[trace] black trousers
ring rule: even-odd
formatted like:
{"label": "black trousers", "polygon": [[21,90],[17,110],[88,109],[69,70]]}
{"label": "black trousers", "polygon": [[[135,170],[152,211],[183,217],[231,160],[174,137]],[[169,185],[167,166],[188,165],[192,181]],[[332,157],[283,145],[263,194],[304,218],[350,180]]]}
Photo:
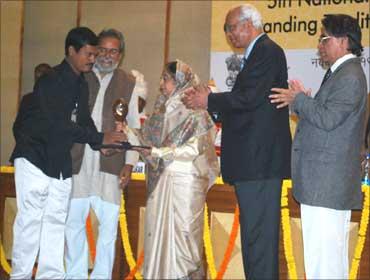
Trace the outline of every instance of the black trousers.
{"label": "black trousers", "polygon": [[244,181],[235,183],[235,188],[240,211],[240,218],[241,240],[243,262],[245,275],[248,280],[257,279],[279,279],[279,243],[280,221],[280,204],[282,179],[270,179],[268,180]]}

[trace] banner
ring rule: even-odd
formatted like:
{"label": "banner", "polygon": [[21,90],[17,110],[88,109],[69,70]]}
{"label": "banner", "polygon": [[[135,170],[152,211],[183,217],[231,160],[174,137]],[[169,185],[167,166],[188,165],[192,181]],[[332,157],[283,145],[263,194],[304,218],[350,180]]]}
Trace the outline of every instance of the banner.
{"label": "banner", "polygon": [[231,89],[237,73],[237,63],[242,56],[244,50],[234,49],[230,46],[223,30],[226,14],[230,8],[247,3],[254,5],[261,13],[264,25],[264,32],[284,49],[287,58],[288,68],[288,75],[290,79],[295,78],[301,80],[306,88],[311,88],[313,93],[317,92],[327,67],[322,62],[317,53],[318,39],[321,33],[321,20],[325,14],[337,13],[348,14],[357,19],[362,30],[362,43],[364,50],[361,60],[367,78],[369,92],[370,88],[369,70],[370,66],[369,45],[369,27],[370,23],[369,8],[369,0],[267,0],[263,1],[212,1],[211,58],[210,77],[214,80],[215,84],[220,91],[227,91]]}

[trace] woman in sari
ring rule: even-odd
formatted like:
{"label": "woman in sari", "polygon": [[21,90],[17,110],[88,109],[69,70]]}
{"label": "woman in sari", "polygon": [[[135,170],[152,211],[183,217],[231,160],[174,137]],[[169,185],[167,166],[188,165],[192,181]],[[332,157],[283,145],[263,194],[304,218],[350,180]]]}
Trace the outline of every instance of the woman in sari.
{"label": "woman in sari", "polygon": [[188,65],[181,61],[177,60],[166,65],[162,74],[160,84],[161,93],[156,100],[153,114],[147,119],[138,135],[141,144],[152,147],[150,150],[138,149],[147,164],[147,201],[145,214],[144,261],[144,279],[199,279],[205,277],[203,266],[203,230],[204,208],[207,192],[212,185],[219,172],[219,166],[214,147],[215,127],[207,111],[203,110],[188,110],[181,101],[182,94],[188,87],[199,85],[199,80]]}

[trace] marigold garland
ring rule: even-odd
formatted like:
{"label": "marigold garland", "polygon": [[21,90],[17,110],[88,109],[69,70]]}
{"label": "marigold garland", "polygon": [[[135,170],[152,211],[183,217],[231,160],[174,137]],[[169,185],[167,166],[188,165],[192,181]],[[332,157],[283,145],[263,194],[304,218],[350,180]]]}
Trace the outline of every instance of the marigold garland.
{"label": "marigold garland", "polygon": [[5,254],[2,243],[1,242],[1,233],[0,235],[0,262],[2,267],[6,273],[10,274],[11,270],[11,267],[6,259]]}
{"label": "marigold garland", "polygon": [[[285,180],[282,189],[281,208],[284,250],[287,263],[289,277],[292,279],[297,279],[296,266],[293,251],[290,226],[290,217],[288,205],[288,188],[292,188],[291,181]],[[366,239],[366,234],[369,221],[370,195],[370,187],[366,185],[362,186],[364,196],[363,207],[358,234],[358,238],[351,266],[349,278],[356,279]],[[230,242],[236,237],[234,233],[235,219],[236,212],[234,218],[233,229],[231,233],[228,245],[222,264],[218,273],[215,267],[211,242],[208,221],[208,208],[205,204],[204,222],[205,220],[204,233],[204,239],[207,262],[213,279],[222,279],[223,274],[226,270],[227,262],[227,258],[230,258],[233,247]],[[126,255],[126,259],[131,271],[125,279],[132,279],[134,274],[137,279],[142,279],[142,275],[138,271],[143,261],[144,257],[143,251],[141,252],[137,264],[133,256],[128,236],[124,197],[122,194],[121,200],[120,219],[120,226],[123,245]],[[0,263],[5,272],[10,275],[11,267],[6,259],[0,236]],[[0,166],[0,173],[13,173],[15,167],[7,166]],[[143,174],[133,174],[133,179],[138,180],[143,180]],[[217,183],[222,184],[220,178]]]}
{"label": "marigold garland", "polygon": [[227,248],[224,255],[223,261],[220,266],[216,279],[223,279],[223,277],[226,271],[228,265],[230,261],[231,255],[234,248],[236,239],[238,234],[239,226],[239,208],[240,207],[236,206],[235,211],[233,223]]}
{"label": "marigold garland", "polygon": [[364,194],[364,198],[363,207],[361,215],[360,226],[358,233],[358,239],[356,245],[354,254],[351,265],[350,273],[349,275],[349,279],[356,279],[361,258],[363,250],[365,243],[367,229],[369,221],[370,203],[370,188],[367,184],[362,186],[362,191]]}
{"label": "marigold garland", "polygon": [[281,219],[283,234],[283,244],[286,261],[288,269],[288,274],[290,279],[298,279],[297,275],[296,266],[295,260],[293,252],[293,247],[291,235],[290,220],[290,215],[288,205],[288,188],[292,188],[291,181],[284,180],[282,188],[281,199]]}
{"label": "marigold garland", "polygon": [[144,250],[142,250],[138,259],[137,264],[134,269],[133,268],[125,278],[125,280],[130,280],[134,279],[134,276],[138,270],[139,270],[142,265],[144,261]]}
{"label": "marigold garland", "polygon": [[[129,265],[131,271],[135,269],[137,265],[135,260],[133,256],[133,254],[130,243],[128,234],[127,225],[126,215],[125,206],[125,201],[123,193],[122,193],[121,197],[120,218],[119,216],[122,241],[126,257],[126,260]],[[136,279],[140,280],[143,279],[142,274],[138,271],[136,271],[135,275]]]}
{"label": "marigold garland", "polygon": [[14,173],[14,167],[12,166],[0,166],[0,173]]}
{"label": "marigold garland", "polygon": [[204,223],[204,233],[203,237],[206,257],[207,262],[209,271],[210,271],[211,279],[222,279],[225,272],[230,261],[230,258],[235,245],[235,241],[238,233],[239,227],[239,209],[237,205],[235,208],[234,219],[227,247],[225,251],[224,256],[222,261],[218,272],[217,272],[213,253],[211,240],[210,235],[210,231],[208,221],[208,209],[207,204],[205,204]]}
{"label": "marigold garland", "polygon": [[208,208],[207,204],[205,204],[204,215],[204,227],[203,238],[205,250],[205,253],[209,271],[212,279],[216,279],[217,273],[214,261],[214,257],[211,242],[209,225],[208,224],[209,217],[208,216]]}

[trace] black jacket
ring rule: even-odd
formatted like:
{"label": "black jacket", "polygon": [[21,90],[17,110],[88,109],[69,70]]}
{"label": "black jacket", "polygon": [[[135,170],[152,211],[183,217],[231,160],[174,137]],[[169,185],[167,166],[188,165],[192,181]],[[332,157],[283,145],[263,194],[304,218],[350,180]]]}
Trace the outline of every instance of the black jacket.
{"label": "black jacket", "polygon": [[[96,145],[101,144],[103,140],[103,133],[98,133],[89,112],[88,105],[88,90],[86,82],[83,77],[76,74],[65,59],[61,64],[54,67],[54,71],[40,78],[36,84],[32,93],[24,96],[15,122],[13,126],[13,131],[16,142],[16,146],[11,156],[11,161],[19,157],[24,157],[40,169],[48,176],[56,178],[60,178],[60,174],[65,178],[71,177],[72,171],[70,150],[74,142]],[[72,121],[72,111],[77,109],[76,122]]]}
{"label": "black jacket", "polygon": [[276,104],[271,104],[268,96],[272,93],[270,89],[274,87],[287,88],[287,65],[284,51],[266,35],[262,35],[256,42],[242,70],[238,75],[234,86],[230,92],[210,94],[208,98],[208,110],[220,112],[222,117],[221,171],[224,182],[232,183],[240,181],[290,178],[291,135],[289,125],[289,112],[287,107],[283,109],[276,109]]}

